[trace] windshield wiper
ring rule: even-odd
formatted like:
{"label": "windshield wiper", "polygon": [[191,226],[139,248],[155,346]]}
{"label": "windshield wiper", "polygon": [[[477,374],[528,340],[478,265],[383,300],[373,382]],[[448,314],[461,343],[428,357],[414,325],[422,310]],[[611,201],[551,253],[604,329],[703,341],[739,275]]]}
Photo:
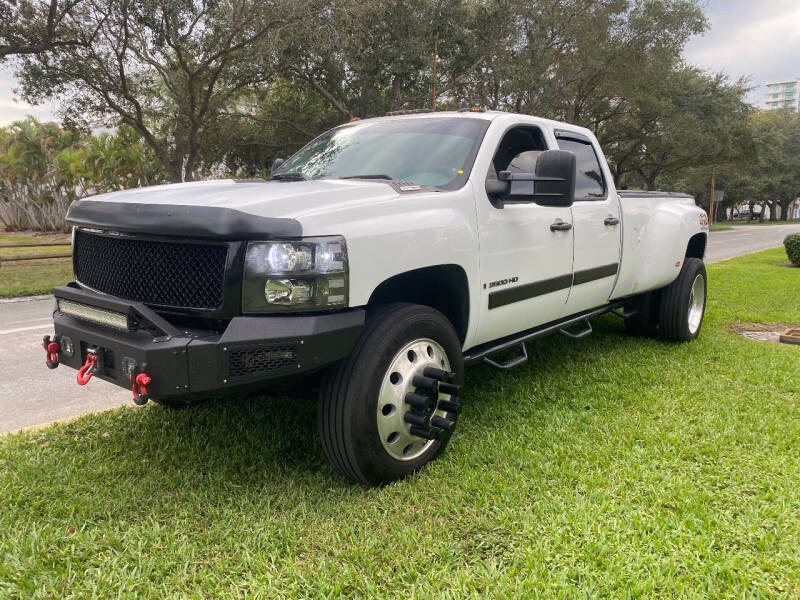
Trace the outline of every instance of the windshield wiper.
{"label": "windshield wiper", "polygon": [[308,180],[308,177],[303,173],[299,171],[292,171],[294,172],[277,173],[272,175],[270,179],[277,180],[302,181]]}
{"label": "windshield wiper", "polygon": [[366,174],[364,175],[357,175],[340,177],[340,179],[376,179],[389,180],[393,180],[392,176],[385,174]]}

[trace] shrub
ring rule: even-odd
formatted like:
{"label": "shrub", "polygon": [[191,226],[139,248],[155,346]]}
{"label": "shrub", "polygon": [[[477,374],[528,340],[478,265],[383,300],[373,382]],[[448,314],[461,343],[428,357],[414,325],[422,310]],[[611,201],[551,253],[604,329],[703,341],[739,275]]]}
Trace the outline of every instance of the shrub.
{"label": "shrub", "polygon": [[796,266],[800,266],[800,233],[794,233],[787,236],[784,241],[785,248],[790,261]]}
{"label": "shrub", "polygon": [[166,177],[153,152],[144,143],[140,136],[129,127],[122,127],[114,134],[106,133],[90,136],[72,129],[63,129],[52,123],[41,123],[31,117],[0,129],[0,225],[10,230],[70,231],[64,217],[71,202],[84,196],[163,182]]}

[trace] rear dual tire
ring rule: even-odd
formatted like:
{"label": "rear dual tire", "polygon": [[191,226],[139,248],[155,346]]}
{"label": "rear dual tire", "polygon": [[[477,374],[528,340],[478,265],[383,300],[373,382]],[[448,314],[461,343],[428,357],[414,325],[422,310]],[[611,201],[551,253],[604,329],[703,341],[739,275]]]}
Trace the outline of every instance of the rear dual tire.
{"label": "rear dual tire", "polygon": [[[452,324],[439,312],[427,307],[408,304],[391,304],[379,308],[369,315],[365,329],[353,353],[326,373],[320,392],[319,411],[319,428],[324,452],[335,468],[347,477],[366,485],[379,485],[403,478],[417,471],[440,454],[447,444],[447,437],[440,440],[426,440],[412,435],[410,426],[403,422],[403,415],[409,408],[404,402],[405,394],[414,390],[411,380],[428,366],[456,373],[459,379],[463,371],[461,344]],[[454,421],[456,415],[439,410],[435,415]]]}
{"label": "rear dual tire", "polygon": [[707,288],[706,269],[702,260],[695,258],[686,258],[678,278],[663,290],[660,309],[660,333],[665,340],[684,342],[692,341],[698,337],[701,328],[706,306]]}
{"label": "rear dual tire", "polygon": [[625,321],[626,330],[633,335],[652,336],[659,334],[665,341],[688,342],[697,338],[701,329],[705,311],[707,292],[707,278],[705,266],[700,258],[687,257],[676,280],[665,288],[641,295],[631,301],[631,307],[637,312]]}

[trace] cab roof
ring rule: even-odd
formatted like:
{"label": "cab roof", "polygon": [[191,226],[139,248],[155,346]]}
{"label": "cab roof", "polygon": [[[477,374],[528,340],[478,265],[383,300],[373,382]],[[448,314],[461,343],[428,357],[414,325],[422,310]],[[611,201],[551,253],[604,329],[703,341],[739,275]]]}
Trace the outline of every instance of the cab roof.
{"label": "cab roof", "polygon": [[441,111],[400,114],[393,114],[377,117],[356,120],[345,123],[339,126],[361,123],[388,121],[402,119],[464,118],[488,121],[493,121],[499,119],[519,120],[534,125],[545,126],[551,129],[557,129],[581,133],[585,135],[593,136],[593,132],[581,126],[534,116],[503,111],[487,110],[482,112],[462,111]]}

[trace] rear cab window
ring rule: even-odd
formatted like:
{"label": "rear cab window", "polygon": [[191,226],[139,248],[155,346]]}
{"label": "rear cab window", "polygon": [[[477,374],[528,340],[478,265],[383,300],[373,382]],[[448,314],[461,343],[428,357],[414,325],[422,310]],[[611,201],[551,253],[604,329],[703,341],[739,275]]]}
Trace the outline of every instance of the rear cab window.
{"label": "rear cab window", "polygon": [[593,201],[602,200],[607,197],[607,187],[599,159],[589,138],[580,134],[566,131],[555,131],[559,149],[572,152],[576,156],[577,162],[577,172],[575,196],[575,201]]}

